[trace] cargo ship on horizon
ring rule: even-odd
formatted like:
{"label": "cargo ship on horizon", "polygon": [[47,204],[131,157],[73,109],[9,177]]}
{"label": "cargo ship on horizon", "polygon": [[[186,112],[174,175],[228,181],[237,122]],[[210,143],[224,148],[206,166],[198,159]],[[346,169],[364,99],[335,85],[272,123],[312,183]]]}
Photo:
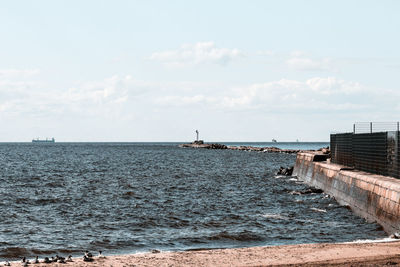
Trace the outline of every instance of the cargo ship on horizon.
{"label": "cargo ship on horizon", "polygon": [[55,143],[55,139],[53,138],[50,139],[46,138],[45,140],[37,138],[38,139],[32,139],[32,143]]}

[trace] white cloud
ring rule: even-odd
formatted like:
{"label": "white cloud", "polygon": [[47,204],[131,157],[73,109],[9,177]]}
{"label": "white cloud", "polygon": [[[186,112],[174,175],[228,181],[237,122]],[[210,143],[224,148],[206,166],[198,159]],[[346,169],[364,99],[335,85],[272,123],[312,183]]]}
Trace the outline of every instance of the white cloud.
{"label": "white cloud", "polygon": [[63,98],[68,101],[76,102],[85,101],[89,101],[97,103],[110,102],[117,100],[121,103],[121,99],[126,98],[130,88],[134,87],[132,79],[130,76],[120,77],[116,75],[102,81],[96,82],[87,82],[79,85],[79,86],[68,89],[68,91],[63,94]]}
{"label": "white cloud", "polygon": [[39,82],[32,80],[36,75],[40,73],[40,71],[36,69],[28,69],[24,70],[12,69],[0,69],[0,93],[3,93],[3,101],[6,94],[14,94],[20,92],[29,92],[33,88],[39,86]]}
{"label": "white cloud", "polygon": [[3,117],[9,114],[19,115],[20,114],[27,110],[27,108],[35,105],[35,103],[40,101],[40,97],[37,102],[29,102],[33,95],[40,94],[34,91],[41,86],[40,82],[34,81],[33,79],[39,72],[39,70],[33,69],[29,70],[7,69],[2,69],[0,72],[0,117]]}
{"label": "white cloud", "polygon": [[188,44],[182,45],[179,49],[166,51],[158,52],[153,53],[150,58],[153,60],[159,61],[168,66],[175,67],[181,67],[197,65],[207,63],[217,64],[224,65],[234,59],[239,57],[243,55],[241,51],[237,49],[221,48],[216,47],[213,42],[200,42],[195,44]]}
{"label": "white cloud", "polygon": [[270,82],[254,84],[248,86],[233,88],[224,88],[213,94],[205,95],[195,91],[193,96],[168,95],[159,97],[155,103],[159,104],[175,106],[179,104],[181,106],[206,105],[211,109],[242,110],[252,110],[278,112],[301,112],[313,110],[330,111],[358,110],[367,108],[374,105],[375,97],[367,88],[356,82],[347,81],[331,77],[323,78],[319,77],[315,77],[304,81],[289,80],[285,79]]}
{"label": "white cloud", "polygon": [[270,50],[260,50],[262,51],[258,51],[257,50],[256,55],[265,56],[274,56],[275,54],[275,52]]}
{"label": "white cloud", "polygon": [[304,51],[298,50],[294,51],[293,51],[290,53],[291,57],[304,57],[308,56],[308,53]]}
{"label": "white cloud", "polygon": [[287,79],[274,80],[261,83],[238,85],[234,87],[223,83],[197,82],[159,82],[138,80],[128,75],[114,75],[104,79],[84,82],[68,87],[55,89],[33,76],[19,78],[0,77],[0,120],[7,125],[13,124],[16,129],[27,129],[24,139],[39,136],[45,136],[51,132],[55,137],[74,138],[84,135],[90,140],[95,135],[100,140],[108,134],[110,140],[120,140],[121,134],[125,134],[125,140],[159,140],[166,137],[153,134],[162,128],[174,133],[170,138],[197,127],[211,131],[218,129],[224,139],[228,127],[244,135],[257,129],[268,132],[273,129],[269,125],[285,120],[285,126],[289,131],[291,127],[302,130],[303,124],[324,123],[334,117],[338,121],[345,119],[357,119],[377,111],[386,116],[399,107],[396,101],[400,96],[400,91],[374,90],[360,83],[332,77],[315,77],[303,80]]}
{"label": "white cloud", "polygon": [[199,94],[196,95],[192,96],[166,96],[158,98],[155,101],[156,104],[159,104],[169,106],[190,106],[200,104],[209,104],[215,101],[213,97],[207,97],[203,95]]}
{"label": "white cloud", "polygon": [[0,118],[19,118],[27,120],[31,118],[46,118],[50,121],[57,121],[61,118],[72,118],[76,120],[99,121],[103,120],[123,122],[135,120],[143,120],[144,125],[168,116],[168,119],[177,118],[188,120],[195,114],[202,114],[211,120],[217,113],[223,119],[226,113],[236,112],[242,120],[250,113],[256,116],[263,114],[280,117],[275,114],[295,114],[344,113],[364,112],[373,109],[383,109],[377,105],[384,102],[388,107],[399,97],[399,93],[378,93],[356,82],[347,81],[333,77],[316,77],[305,80],[297,80],[285,79],[234,87],[218,83],[176,82],[164,82],[141,81],[129,76],[115,75],[108,78],[97,81],[84,82],[68,88],[55,90],[39,82],[35,82],[28,78],[24,78],[13,80],[0,79]]}
{"label": "white cloud", "polygon": [[310,79],[306,81],[307,86],[309,86],[313,91],[318,92],[322,94],[328,94],[326,95],[341,93],[346,95],[354,93],[360,92],[367,89],[357,82],[350,82],[338,79],[332,77],[324,78],[316,77]]}
{"label": "white cloud", "polygon": [[292,57],[286,61],[286,64],[291,68],[296,70],[307,71],[335,71],[334,66],[333,68],[332,60],[328,58],[318,59],[313,59],[308,57],[302,56],[296,56]]}
{"label": "white cloud", "polygon": [[37,69],[26,69],[22,70],[14,69],[0,69],[0,79],[11,79],[15,78],[19,79],[24,78],[35,75],[39,74],[40,71]]}
{"label": "white cloud", "polygon": [[[120,110],[129,99],[146,92],[147,85],[135,80],[130,76],[120,76],[116,75],[101,81],[85,82],[70,88],[56,90],[51,88],[45,84],[31,80],[28,76],[35,72],[29,72],[14,70],[12,71],[3,71],[0,77],[0,110],[3,116],[9,114],[23,116],[56,116],[60,114],[69,114],[74,113],[107,115]],[[10,79],[11,75],[13,79]]]}

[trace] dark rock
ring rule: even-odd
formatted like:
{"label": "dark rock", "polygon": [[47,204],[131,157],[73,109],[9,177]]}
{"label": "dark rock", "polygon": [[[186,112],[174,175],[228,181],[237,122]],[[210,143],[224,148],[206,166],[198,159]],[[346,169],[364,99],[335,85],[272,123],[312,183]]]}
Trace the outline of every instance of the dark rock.
{"label": "dark rock", "polygon": [[400,234],[396,232],[397,233],[394,233],[389,237],[395,239],[400,239]]}
{"label": "dark rock", "polygon": [[313,161],[316,162],[320,162],[325,161],[329,158],[328,154],[315,154],[313,158]]}
{"label": "dark rock", "polygon": [[180,147],[187,148],[198,148],[215,149],[226,149],[229,148],[225,145],[221,144],[207,144],[201,143],[203,144],[195,143],[192,143],[188,144],[181,144]]}
{"label": "dark rock", "polygon": [[293,166],[291,167],[285,168],[281,166],[278,172],[277,171],[277,175],[280,175],[291,176],[293,172]]}
{"label": "dark rock", "polygon": [[227,149],[228,147],[226,145],[220,144],[212,144],[207,148],[212,149]]}
{"label": "dark rock", "polygon": [[309,188],[300,192],[302,194],[313,194],[311,193],[319,194],[323,193],[323,190],[321,189],[317,189],[319,188],[310,187],[312,188]]}
{"label": "dark rock", "polygon": [[278,153],[282,153],[291,154],[301,152],[301,150],[287,149],[282,149],[275,147],[265,147],[243,146],[228,146],[221,144],[207,144],[205,143],[201,140],[187,144],[183,144],[179,145],[179,147],[186,148],[196,148],[217,149],[227,149],[231,150],[252,151],[259,152]]}

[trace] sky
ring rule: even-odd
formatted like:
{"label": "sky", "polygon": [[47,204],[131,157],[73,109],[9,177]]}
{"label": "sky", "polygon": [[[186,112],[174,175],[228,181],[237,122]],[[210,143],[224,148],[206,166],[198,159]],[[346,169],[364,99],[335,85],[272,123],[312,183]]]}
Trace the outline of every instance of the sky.
{"label": "sky", "polygon": [[61,142],[154,142],[194,141],[196,128],[205,142],[242,141],[267,142],[274,138],[280,141],[329,141],[330,132],[351,131],[354,121],[399,121],[400,103],[400,1],[311,1],[255,1],[206,1],[157,1],[45,0],[28,1],[12,0],[0,3],[0,142],[29,142],[34,138],[52,137]]}

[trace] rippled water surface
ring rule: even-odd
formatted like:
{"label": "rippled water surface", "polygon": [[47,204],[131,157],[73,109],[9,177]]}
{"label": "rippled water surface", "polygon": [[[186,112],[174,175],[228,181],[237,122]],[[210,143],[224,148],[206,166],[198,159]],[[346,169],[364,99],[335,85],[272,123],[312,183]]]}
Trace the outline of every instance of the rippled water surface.
{"label": "rippled water surface", "polygon": [[67,254],[80,255],[83,250],[102,250],[109,254],[154,250],[182,250],[200,248],[242,247],[301,243],[350,241],[358,239],[372,239],[385,237],[385,233],[375,224],[368,224],[324,194],[296,194],[309,187],[292,177],[281,177],[274,175],[280,166],[294,165],[295,155],[223,150],[189,149],[180,148],[175,144],[99,143],[76,143],[34,144],[0,144],[0,260],[16,258],[20,256]]}

